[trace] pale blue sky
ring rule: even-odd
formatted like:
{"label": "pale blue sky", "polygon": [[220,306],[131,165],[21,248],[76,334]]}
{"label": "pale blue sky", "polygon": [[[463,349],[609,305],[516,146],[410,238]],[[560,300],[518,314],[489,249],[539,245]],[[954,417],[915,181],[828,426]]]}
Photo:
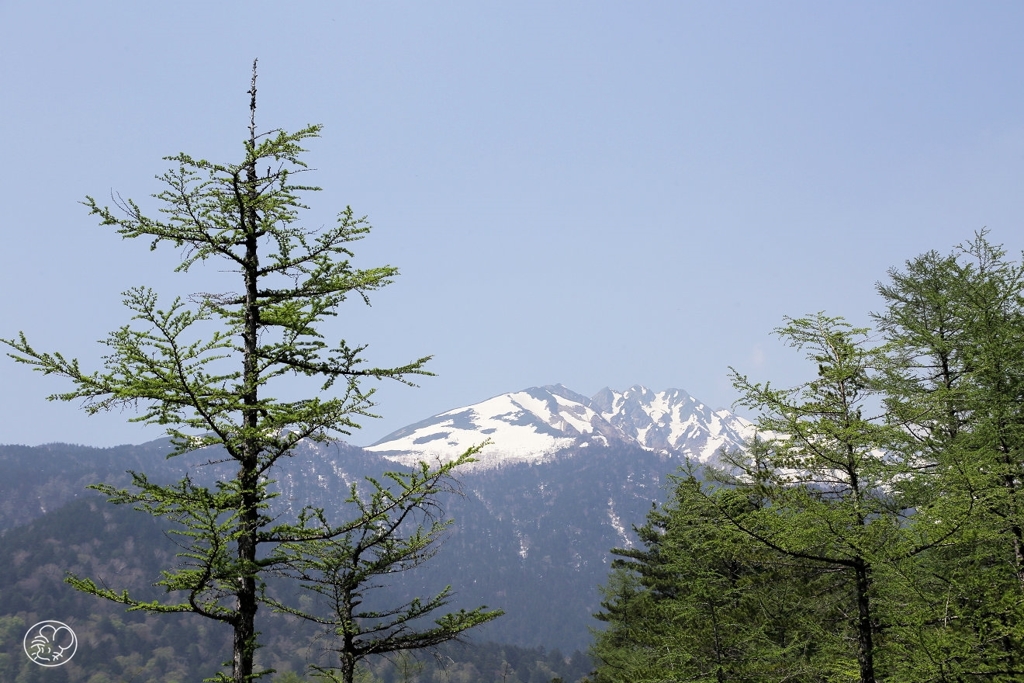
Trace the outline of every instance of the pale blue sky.
{"label": "pale blue sky", "polygon": [[[931,248],[946,251],[984,225],[1015,254],[1024,246],[1024,6],[1019,3],[626,2],[308,2],[0,2],[0,119],[5,139],[0,181],[4,266],[0,274],[0,337],[25,330],[40,349],[59,349],[94,367],[103,348],[94,342],[127,320],[118,293],[140,283],[174,294],[216,288],[217,274],[173,275],[173,253],[122,240],[87,216],[78,200],[117,191],[148,206],[166,155],[182,151],[219,161],[236,161],[245,131],[249,66],[260,57],[259,120],[266,127],[326,126],[309,154],[320,187],[308,222],[325,224],[348,203],[376,226],[357,251],[360,265],[396,264],[403,275],[366,310],[353,302],[332,325],[331,336],[370,344],[369,358],[383,365],[433,353],[435,373],[417,389],[384,386],[378,395],[383,419],[368,422],[350,441],[364,445],[407,423],[506,391],[559,382],[589,396],[604,386],[680,387],[713,406],[728,406],[736,397],[727,380],[727,365],[784,384],[804,380],[803,364],[769,335],[782,317],[824,309],[862,323],[879,304],[873,288],[888,268]],[[66,385],[0,361],[0,443],[74,442],[103,446],[156,438],[160,431],[127,424],[124,413],[87,418],[73,406],[43,401]]]}

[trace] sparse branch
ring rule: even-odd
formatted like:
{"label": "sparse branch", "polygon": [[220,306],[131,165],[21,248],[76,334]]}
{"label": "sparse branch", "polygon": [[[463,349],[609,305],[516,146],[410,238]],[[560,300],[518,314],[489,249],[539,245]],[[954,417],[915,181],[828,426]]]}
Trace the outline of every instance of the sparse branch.
{"label": "sparse branch", "polygon": [[[266,601],[277,610],[332,629],[335,635],[333,649],[339,656],[338,668],[344,681],[351,681],[357,663],[368,656],[433,646],[456,638],[461,632],[499,616],[501,611],[486,611],[486,607],[446,614],[425,629],[417,622],[447,604],[452,594],[450,585],[427,600],[416,599],[384,609],[367,610],[359,608],[368,592],[378,587],[377,578],[413,569],[432,557],[449,522],[438,507],[437,495],[452,489],[450,478],[454,468],[470,461],[480,447],[476,447],[453,461],[431,470],[425,463],[409,473],[387,473],[390,487],[373,478],[367,480],[371,490],[364,498],[353,484],[348,503],[360,512],[360,518],[348,524],[346,532],[329,536],[326,525],[315,544],[306,539],[301,543],[284,542],[277,547],[278,556],[273,560],[276,573],[298,580],[304,589],[326,599],[327,609],[317,613],[267,597]],[[316,666],[312,668],[326,675],[336,667]],[[309,519],[322,521],[322,513],[315,510]]]}

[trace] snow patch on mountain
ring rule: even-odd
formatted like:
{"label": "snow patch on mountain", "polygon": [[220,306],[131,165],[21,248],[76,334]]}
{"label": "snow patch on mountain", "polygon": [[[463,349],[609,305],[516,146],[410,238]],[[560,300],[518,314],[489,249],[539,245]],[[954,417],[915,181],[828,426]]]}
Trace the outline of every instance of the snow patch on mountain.
{"label": "snow patch on mountain", "polygon": [[725,410],[713,410],[684,391],[673,388],[658,392],[636,384],[622,393],[605,387],[593,397],[592,404],[606,420],[620,430],[624,435],[650,450],[671,455],[681,455],[704,463],[714,461],[722,448],[731,449],[738,448],[754,436],[755,428],[752,423]]}
{"label": "snow patch on mountain", "polygon": [[618,535],[621,540],[621,544],[626,548],[631,548],[633,544],[632,540],[627,533],[626,528],[619,516],[615,512],[614,499],[610,497],[608,501],[608,510],[609,522]]}
{"label": "snow patch on mountain", "polygon": [[454,409],[408,426],[385,437],[365,449],[407,466],[420,462],[450,461],[476,444],[491,441],[477,456],[479,462],[473,467],[488,468],[515,462],[542,462],[569,448],[583,449],[591,445],[609,446],[618,443],[632,443],[669,457],[681,456],[705,463],[714,461],[720,449],[738,448],[754,434],[754,425],[725,410],[712,410],[682,390],[672,389],[656,392],[639,385],[620,392],[605,388],[589,399],[560,385],[548,385],[500,395],[470,406]]}
{"label": "snow patch on mountain", "polygon": [[539,462],[589,436],[606,446],[610,437],[620,437],[589,404],[589,400],[559,385],[543,387],[537,387],[493,397],[475,405],[454,409],[404,428],[387,436],[366,449],[408,466],[420,462],[448,461],[486,440],[491,441],[477,457],[479,466],[495,466],[510,462]]}

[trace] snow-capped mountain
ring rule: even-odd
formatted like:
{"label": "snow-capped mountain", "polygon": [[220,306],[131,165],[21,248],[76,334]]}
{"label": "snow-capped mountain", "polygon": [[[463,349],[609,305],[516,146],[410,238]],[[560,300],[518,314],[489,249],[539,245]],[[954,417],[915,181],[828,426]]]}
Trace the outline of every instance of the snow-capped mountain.
{"label": "snow-capped mountain", "polygon": [[754,428],[752,423],[724,409],[713,410],[682,390],[672,389],[656,392],[638,384],[623,392],[618,392],[605,387],[591,399],[591,404],[606,420],[644,448],[665,454],[680,455],[705,463],[712,461],[722,448],[737,448],[753,436]]}
{"label": "snow-capped mountain", "polygon": [[580,449],[591,445],[608,446],[630,443],[667,456],[681,456],[705,463],[713,460],[720,448],[737,448],[754,433],[751,423],[725,410],[713,410],[681,390],[671,389],[655,392],[638,385],[622,392],[604,388],[591,399],[559,385],[548,385],[500,395],[470,406],[454,409],[408,426],[385,437],[366,449],[394,461],[409,465],[419,461],[447,460],[486,440],[491,441],[478,456],[477,468],[487,468],[515,462],[542,462],[567,449]]}
{"label": "snow-capped mountain", "polygon": [[[704,463],[713,460],[718,447],[737,447],[753,430],[751,424],[727,411],[714,411],[681,390],[652,391],[637,385],[623,392],[604,389],[591,399],[558,385],[523,389],[450,411],[399,430],[365,450],[339,441],[320,443],[305,440],[271,472],[271,514],[292,520],[302,508],[319,508],[332,520],[349,520],[354,511],[347,501],[351,485],[368,491],[364,478],[404,468],[395,464],[453,457],[488,438],[492,440],[476,465],[457,472],[458,491],[438,497],[437,504],[455,522],[439,556],[406,578],[396,577],[387,589],[397,596],[415,597],[451,584],[459,593],[452,606],[470,608],[483,604],[503,609],[507,614],[475,635],[481,639],[527,646],[557,647],[567,652],[588,647],[593,614],[601,607],[598,586],[606,581],[613,548],[630,548],[637,540],[632,528],[643,523],[646,514],[669,495],[670,475],[688,458]],[[126,470],[146,472],[152,481],[167,484],[187,475],[197,485],[211,487],[233,475],[234,463],[209,450],[167,459],[170,444],[166,439],[143,445],[101,449],[54,444],[37,447],[0,446],[0,532],[47,515],[72,502],[88,503],[94,494],[83,487],[102,480],[118,487],[130,485]],[[64,533],[58,546],[66,550],[53,590],[63,599],[75,591],[58,580],[77,560],[76,543],[90,547],[92,535],[107,533],[100,527],[75,531],[87,535],[74,542]],[[27,553],[51,547],[33,537]],[[158,529],[153,542],[168,541]]]}
{"label": "snow-capped mountain", "polygon": [[478,456],[478,467],[494,466],[510,462],[540,462],[567,448],[595,443],[604,446],[628,440],[591,406],[589,399],[560,385],[525,389],[500,395],[470,406],[453,409],[394,432],[365,449],[409,466],[419,461],[450,460],[474,445],[490,440],[490,444]]}

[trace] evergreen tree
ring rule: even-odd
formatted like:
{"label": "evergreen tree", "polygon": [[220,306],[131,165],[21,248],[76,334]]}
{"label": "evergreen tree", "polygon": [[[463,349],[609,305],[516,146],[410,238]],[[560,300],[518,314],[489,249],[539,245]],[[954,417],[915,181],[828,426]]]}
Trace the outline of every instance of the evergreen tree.
{"label": "evergreen tree", "polygon": [[[67,401],[83,399],[88,413],[123,407],[140,409],[134,420],[167,428],[176,458],[203,448],[216,448],[238,465],[235,477],[211,489],[195,485],[188,477],[172,485],[155,484],[143,473],[133,473],[133,487],[96,486],[114,503],[128,504],[178,523],[184,564],[164,571],[160,584],[172,595],[166,600],[143,601],[75,576],[68,579],[75,588],[127,605],[130,609],[157,612],[193,612],[229,625],[234,633],[231,674],[218,673],[219,680],[247,683],[266,673],[254,670],[258,634],[256,618],[268,574],[292,561],[298,548],[312,549],[345,538],[399,510],[418,507],[417,498],[441,472],[418,473],[415,486],[402,489],[368,515],[336,523],[316,510],[304,510],[297,520],[283,522],[268,515],[269,483],[286,466],[287,457],[302,439],[323,440],[359,427],[356,418],[372,416],[373,391],[364,380],[394,379],[409,384],[409,378],[426,374],[427,356],[397,367],[372,367],[362,358],[366,347],[325,341],[319,327],[351,295],[367,302],[369,294],[389,283],[398,271],[390,265],[360,270],[351,265],[351,244],[366,236],[371,226],[346,207],[333,227],[313,231],[298,224],[303,194],[319,188],[295,182],[305,168],[302,145],[321,131],[315,124],[291,133],[280,130],[256,132],[256,66],[253,62],[248,136],[239,163],[219,164],[181,154],[167,158],[176,165],[161,176],[162,220],[146,215],[135,202],[118,200],[119,212],[102,206],[89,196],[84,204],[125,238],[147,238],[154,249],[165,243],[180,250],[182,273],[210,260],[227,265],[237,279],[237,292],[198,295],[161,305],[155,292],[142,286],[124,293],[134,321],[108,335],[104,371],[88,372],[62,354],[36,351],[24,335],[4,342],[14,351],[9,355],[41,372],[71,379],[73,390],[50,397]],[[296,375],[317,381],[319,394],[295,400],[282,400],[284,379]],[[442,625],[464,626],[457,616]]]}
{"label": "evergreen tree", "polygon": [[912,508],[901,493],[914,465],[888,453],[900,435],[879,418],[863,415],[880,390],[873,371],[880,362],[878,353],[867,345],[866,330],[853,328],[840,319],[819,314],[808,318],[792,319],[776,333],[817,366],[817,378],[795,388],[779,390],[767,384],[757,384],[734,372],[734,385],[743,393],[739,403],[760,411],[758,426],[762,436],[745,452],[726,459],[741,473],[728,479],[730,484],[760,501],[750,514],[730,515],[730,521],[752,539],[786,555],[832,568],[845,578],[849,593],[859,681],[873,683],[881,676],[878,658],[881,617],[879,606],[873,602],[879,575],[893,558],[915,551],[904,549],[900,532]]}
{"label": "evergreen tree", "polygon": [[[982,233],[946,257],[931,251],[890,272],[890,280],[878,286],[887,308],[874,316],[884,337],[880,343],[837,318],[820,315],[788,320],[778,333],[817,366],[817,378],[783,391],[733,373],[743,404],[760,412],[758,437],[741,452],[722,456],[727,470],[712,471],[713,487],[692,479],[676,489],[674,503],[651,515],[640,533],[645,549],[619,550],[600,616],[610,624],[596,639],[597,680],[784,680],[1015,681],[1024,676],[1024,319],[1024,264],[1011,260]],[[764,613],[785,614],[789,639],[781,638],[754,613],[736,611],[746,601],[756,601]],[[813,607],[789,611],[786,588],[801,585]],[[778,660],[799,668],[776,669]]]}
{"label": "evergreen tree", "polygon": [[922,457],[916,440],[884,411],[886,348],[872,345],[865,329],[854,329],[841,319],[820,314],[791,320],[776,332],[817,366],[817,378],[794,388],[779,390],[767,383],[757,384],[734,372],[734,384],[744,394],[739,402],[759,411],[759,436],[745,451],[723,458],[734,470],[719,479],[756,502],[751,511],[725,512],[730,522],[752,540],[792,558],[818,564],[836,579],[834,598],[845,603],[856,662],[856,678],[864,683],[901,676],[901,651],[907,631],[895,628],[909,622],[900,598],[922,587],[909,567],[918,559],[956,540],[968,514],[933,505],[937,492],[922,475]]}
{"label": "evergreen tree", "polygon": [[945,542],[907,562],[901,572],[909,589],[894,597],[906,619],[893,625],[904,641],[905,680],[957,680],[980,677],[990,680],[1016,680],[1023,674],[1024,608],[1021,477],[1024,466],[1024,266],[1007,260],[1004,251],[981,234],[946,257],[932,251],[907,262],[903,270],[890,270],[890,281],[877,287],[887,306],[876,318],[888,342],[887,411],[919,456],[917,477],[923,514],[911,520],[914,530],[921,530],[927,518],[963,519],[963,529]]}
{"label": "evergreen tree", "polygon": [[751,540],[732,525],[721,509],[729,509],[733,515],[752,505],[748,497],[727,489],[711,490],[691,473],[672,477],[675,490],[667,503],[649,514],[646,525],[637,529],[642,548],[614,549],[615,559],[598,619],[608,624],[604,630],[596,632],[592,655],[597,664],[596,681],[622,683],[638,681],[813,681],[821,671],[839,673],[851,663],[840,643],[848,635],[842,615],[833,598],[835,591],[833,576],[814,564],[796,561]]}

